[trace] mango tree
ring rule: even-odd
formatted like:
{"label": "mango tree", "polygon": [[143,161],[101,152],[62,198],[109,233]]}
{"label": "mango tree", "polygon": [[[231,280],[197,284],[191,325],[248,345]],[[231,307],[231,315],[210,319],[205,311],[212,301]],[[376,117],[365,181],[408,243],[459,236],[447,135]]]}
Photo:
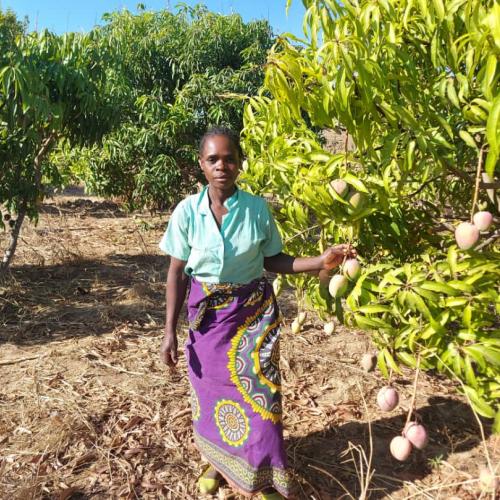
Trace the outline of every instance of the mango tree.
{"label": "mango tree", "polygon": [[36,220],[40,204],[46,192],[46,186],[56,186],[61,180],[61,170],[49,161],[50,152],[61,143],[76,144],[97,139],[107,128],[111,111],[111,102],[101,100],[106,80],[104,70],[96,61],[95,46],[90,36],[70,34],[60,37],[45,31],[41,33],[19,34],[12,38],[8,48],[2,55],[0,71],[0,205],[3,215],[0,219],[0,227],[8,226],[10,235],[0,267],[3,271],[8,267],[14,255],[20,230],[25,217]]}
{"label": "mango tree", "polygon": [[253,21],[245,24],[239,15],[233,14],[225,16],[213,13],[200,6],[193,8],[185,6],[174,12],[165,10],[156,12],[141,10],[134,14],[126,10],[105,15],[106,25],[95,30],[102,57],[107,60],[113,80],[113,94],[121,97],[120,124],[104,137],[102,145],[83,150],[73,165],[70,151],[65,155],[76,175],[86,183],[90,191],[105,195],[120,196],[130,207],[143,206],[158,208],[169,206],[194,187],[199,177],[197,162],[197,142],[208,126],[216,124],[226,124],[238,130],[242,127],[243,101],[232,96],[238,93],[254,95],[263,82],[263,67],[267,50],[271,47],[273,40],[269,24],[265,21]]}
{"label": "mango tree", "polygon": [[[479,244],[465,252],[456,246],[453,235],[457,224],[470,220],[480,208],[499,216],[496,195],[500,141],[500,95],[499,91],[500,7],[496,2],[473,0],[401,0],[365,1],[303,0],[307,10],[304,20],[305,40],[299,40],[291,35],[279,39],[268,59],[264,86],[258,97],[250,98],[244,113],[244,145],[248,158],[244,177],[250,190],[271,196],[288,251],[314,254],[335,243],[348,241],[357,246],[365,269],[359,280],[350,280],[345,298],[336,284],[330,289],[310,277],[292,279],[300,297],[326,317],[333,313],[349,324],[371,330],[379,348],[378,365],[387,376],[400,370],[400,363],[440,371],[461,381],[463,390],[481,415],[499,418],[500,326],[498,231],[493,227],[482,232]],[[343,149],[334,153],[324,150],[321,129],[342,128],[348,136]]]}

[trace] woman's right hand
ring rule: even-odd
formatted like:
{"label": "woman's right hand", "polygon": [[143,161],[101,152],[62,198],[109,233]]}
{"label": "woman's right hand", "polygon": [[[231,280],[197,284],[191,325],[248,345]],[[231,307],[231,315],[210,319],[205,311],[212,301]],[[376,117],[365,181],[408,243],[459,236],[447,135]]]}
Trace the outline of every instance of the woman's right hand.
{"label": "woman's right hand", "polygon": [[175,332],[166,332],[161,344],[160,351],[160,357],[161,361],[170,367],[175,367],[178,361],[177,349],[178,347],[177,337]]}

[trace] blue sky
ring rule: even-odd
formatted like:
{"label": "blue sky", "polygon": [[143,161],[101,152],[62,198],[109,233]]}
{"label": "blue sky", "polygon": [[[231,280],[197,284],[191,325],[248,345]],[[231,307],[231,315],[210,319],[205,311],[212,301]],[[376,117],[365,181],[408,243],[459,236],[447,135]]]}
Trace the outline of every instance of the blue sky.
{"label": "blue sky", "polygon": [[[29,29],[41,29],[46,28],[59,34],[68,31],[88,31],[96,24],[101,23],[102,13],[124,8],[135,11],[139,0],[129,1],[110,0],[106,1],[98,0],[63,1],[59,0],[0,0],[0,6],[2,10],[9,8],[15,12],[20,17],[28,16],[30,22]],[[287,16],[285,10],[287,0],[206,0],[202,2],[196,0],[184,0],[185,4],[193,5],[203,2],[212,11],[227,14],[233,12],[239,13],[245,21],[263,18],[268,19],[274,29],[275,33],[290,32],[302,38],[302,18],[305,11],[301,0],[294,0]],[[156,10],[169,7],[174,9],[179,0],[142,0],[147,9]]]}

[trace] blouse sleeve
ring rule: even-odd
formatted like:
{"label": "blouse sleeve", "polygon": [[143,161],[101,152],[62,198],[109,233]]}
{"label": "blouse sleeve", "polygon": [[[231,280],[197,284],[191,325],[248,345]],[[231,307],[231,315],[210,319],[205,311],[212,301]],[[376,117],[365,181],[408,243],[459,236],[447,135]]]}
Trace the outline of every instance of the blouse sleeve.
{"label": "blouse sleeve", "polygon": [[191,251],[188,241],[188,228],[189,224],[188,215],[185,208],[185,205],[182,201],[174,210],[169,220],[167,228],[159,244],[160,249],[167,254],[180,260],[187,261]]}
{"label": "blouse sleeve", "polygon": [[261,247],[264,257],[270,257],[278,254],[282,251],[283,247],[282,239],[278,230],[273,216],[268,205],[265,201],[262,211],[262,218],[263,228],[267,238],[263,242]]}

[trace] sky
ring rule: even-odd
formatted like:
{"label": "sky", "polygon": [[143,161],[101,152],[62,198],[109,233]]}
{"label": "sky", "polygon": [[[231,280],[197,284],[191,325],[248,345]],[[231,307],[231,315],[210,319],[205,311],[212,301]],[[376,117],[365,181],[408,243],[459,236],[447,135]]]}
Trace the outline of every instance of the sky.
{"label": "sky", "polygon": [[[9,8],[21,18],[28,16],[30,30],[46,28],[59,34],[69,31],[88,31],[96,24],[102,23],[101,18],[103,13],[125,8],[135,13],[139,0],[128,1],[120,0],[88,0],[72,1],[50,0],[0,0],[0,7],[3,11]],[[183,0],[185,4],[192,5],[203,3],[212,11],[225,14],[233,12],[239,13],[246,22],[255,19],[268,19],[276,34],[290,32],[302,38],[302,20],[305,10],[301,0],[293,0],[287,17],[286,12],[286,0]],[[148,10],[159,10],[165,8],[175,9],[179,0],[142,0]]]}

